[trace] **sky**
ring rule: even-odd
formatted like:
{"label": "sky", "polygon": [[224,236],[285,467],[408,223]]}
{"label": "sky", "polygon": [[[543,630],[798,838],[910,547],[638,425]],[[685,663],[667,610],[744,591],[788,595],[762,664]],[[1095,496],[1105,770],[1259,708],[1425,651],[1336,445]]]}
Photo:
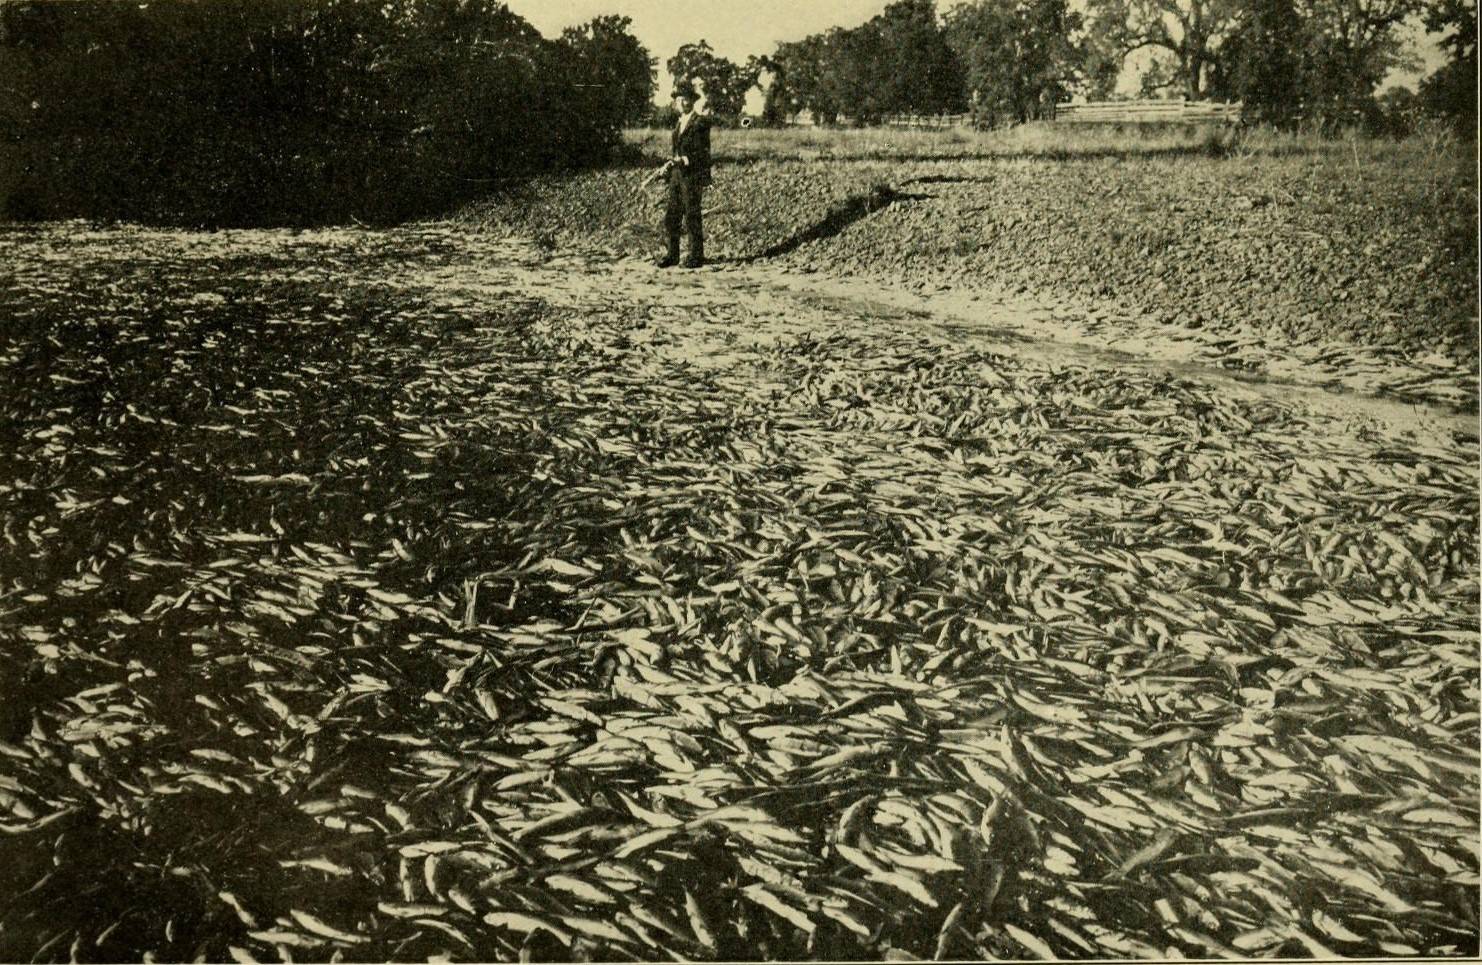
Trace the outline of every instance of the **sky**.
{"label": "sky", "polygon": [[854,27],[883,10],[887,0],[505,0],[510,8],[531,22],[546,37],[554,36],[567,26],[583,23],[599,15],[616,13],[632,18],[632,32],[662,64],[682,45],[704,39],[720,55],[739,63],[751,55],[771,53],[780,41],[798,40],[834,26]]}
{"label": "sky", "polygon": [[[705,39],[719,55],[741,64],[751,55],[771,53],[779,42],[797,40],[836,26],[848,28],[859,25],[884,9],[888,0],[504,0],[513,11],[524,17],[546,37],[556,37],[564,27],[581,24],[599,15],[618,14],[631,17],[633,33],[659,62],[661,84],[655,98],[666,101],[671,80],[662,67],[681,45]],[[1384,86],[1400,83],[1413,87],[1418,79],[1445,60],[1442,54],[1419,27],[1409,28],[1424,65],[1419,73],[1392,74]],[[955,5],[956,0],[938,0],[938,10],[944,12]]]}

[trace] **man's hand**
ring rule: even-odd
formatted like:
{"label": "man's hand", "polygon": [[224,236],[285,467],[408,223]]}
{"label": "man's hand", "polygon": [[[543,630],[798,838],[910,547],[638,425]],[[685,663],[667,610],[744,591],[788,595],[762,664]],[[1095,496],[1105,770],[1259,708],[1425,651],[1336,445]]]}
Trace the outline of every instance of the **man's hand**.
{"label": "man's hand", "polygon": [[655,170],[643,180],[642,186],[645,187],[657,179],[667,174],[676,163],[675,159],[670,159],[662,164],[659,168]]}

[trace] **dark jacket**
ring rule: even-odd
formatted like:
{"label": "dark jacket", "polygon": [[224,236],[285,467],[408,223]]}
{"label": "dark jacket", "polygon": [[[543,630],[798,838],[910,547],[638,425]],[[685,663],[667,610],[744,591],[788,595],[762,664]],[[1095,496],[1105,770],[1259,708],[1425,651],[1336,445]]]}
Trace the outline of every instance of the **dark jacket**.
{"label": "dark jacket", "polygon": [[703,115],[693,115],[686,129],[681,134],[678,122],[671,134],[672,156],[685,156],[689,164],[675,168],[699,185],[706,186],[711,183],[710,119]]}

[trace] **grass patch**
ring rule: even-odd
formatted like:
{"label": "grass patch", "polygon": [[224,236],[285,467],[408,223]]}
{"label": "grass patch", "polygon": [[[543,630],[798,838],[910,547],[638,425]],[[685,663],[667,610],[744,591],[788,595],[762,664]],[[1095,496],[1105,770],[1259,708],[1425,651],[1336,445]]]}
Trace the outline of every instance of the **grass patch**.
{"label": "grass patch", "polygon": [[[1314,133],[1282,132],[1265,126],[1243,127],[1184,124],[1080,125],[1033,122],[999,130],[793,127],[785,128],[716,129],[712,135],[716,160],[727,163],[752,163],[763,160],[893,160],[1013,158],[1074,159],[1236,155],[1272,158],[1304,156],[1386,165],[1422,162],[1425,168],[1444,168],[1466,160],[1471,150],[1441,126],[1427,127],[1411,137],[1400,139],[1369,137],[1353,133],[1337,138]],[[651,159],[667,156],[668,132],[632,128],[625,133],[625,143]]]}

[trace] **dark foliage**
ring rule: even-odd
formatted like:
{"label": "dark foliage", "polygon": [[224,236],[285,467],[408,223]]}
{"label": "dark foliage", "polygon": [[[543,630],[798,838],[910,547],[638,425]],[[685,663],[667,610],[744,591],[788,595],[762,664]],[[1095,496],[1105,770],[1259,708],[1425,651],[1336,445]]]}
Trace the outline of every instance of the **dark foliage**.
{"label": "dark foliage", "polygon": [[601,119],[607,129],[614,130],[646,120],[651,111],[656,82],[656,61],[631,32],[631,19],[625,16],[608,15],[595,18],[586,24],[563,31],[562,40],[576,57],[578,72],[583,77],[584,112]]}
{"label": "dark foliage", "polygon": [[885,6],[884,12],[867,23],[864,27],[879,37],[882,54],[875,67],[881,78],[876,84],[870,107],[881,113],[911,112],[928,113],[960,110],[965,104],[963,71],[938,19],[934,0],[898,0]]}
{"label": "dark foliage", "polygon": [[838,28],[797,42],[780,44],[772,61],[779,81],[770,96],[782,112],[810,111],[823,123],[835,123],[842,115],[858,123],[873,123],[885,114],[955,112],[965,107],[964,70],[940,23],[933,0],[897,0],[869,21],[853,29]]}
{"label": "dark foliage", "polygon": [[1021,3],[1008,0],[978,0],[956,6],[947,18],[946,36],[963,64],[975,119],[980,126],[991,127],[1004,121],[1021,122],[1049,115],[1055,103],[1069,99],[1069,86],[1078,76],[1085,54],[1070,38],[1083,27],[1080,15],[1070,10],[1065,0],[1035,0]]}
{"label": "dark foliage", "polygon": [[1265,122],[1282,129],[1294,128],[1300,121],[1304,87],[1303,23],[1293,0],[1249,0],[1245,22],[1225,46],[1222,61],[1211,86],[1216,97],[1244,102],[1247,119]]}
{"label": "dark foliage", "polygon": [[1166,92],[1195,101],[1209,96],[1208,82],[1222,60],[1224,48],[1244,18],[1242,0],[1094,0],[1086,5],[1088,72],[1098,83],[1097,94],[1106,95],[1131,54],[1153,55],[1150,62],[1139,78],[1143,96],[1155,96]]}
{"label": "dark foliage", "polygon": [[596,110],[593,101],[611,78],[597,41],[616,44],[626,25],[616,23],[551,42],[495,0],[164,0],[132,5],[85,0],[72,3],[20,2],[0,6],[0,218],[102,217],[197,225],[307,224],[359,219],[384,222],[428,212],[532,171],[598,162],[617,145],[626,97],[615,110]]}
{"label": "dark foliage", "polygon": [[756,80],[756,70],[754,65],[741,66],[715,52],[705,39],[693,43],[682,45],[666,63],[666,67],[671,76],[690,81],[705,98],[708,111],[725,124],[735,122],[743,111],[747,93]]}
{"label": "dark foliage", "polygon": [[1477,129],[1478,77],[1477,43],[1478,35],[1476,0],[1434,0],[1426,8],[1424,15],[1426,25],[1431,31],[1446,33],[1442,45],[1449,55],[1448,61],[1422,82],[1419,93],[1424,110],[1448,121],[1464,136],[1475,137]]}
{"label": "dark foliage", "polygon": [[1410,63],[1399,27],[1422,8],[1419,0],[1092,0],[1089,19],[1092,39],[1087,45],[1086,72],[1096,94],[1106,96],[1129,54],[1151,50],[1158,58],[1140,76],[1144,94],[1173,89],[1187,98],[1243,102],[1246,119],[1286,129],[1307,128],[1333,133],[1360,127],[1371,133],[1403,133],[1409,123],[1401,106],[1381,103],[1375,93],[1391,70]]}
{"label": "dark foliage", "polygon": [[1304,73],[1305,89],[1303,115],[1321,129],[1331,131],[1361,126],[1375,132],[1383,128],[1383,116],[1374,94],[1390,71],[1408,60],[1398,29],[1421,8],[1418,0],[1300,0],[1298,7],[1305,25]]}

